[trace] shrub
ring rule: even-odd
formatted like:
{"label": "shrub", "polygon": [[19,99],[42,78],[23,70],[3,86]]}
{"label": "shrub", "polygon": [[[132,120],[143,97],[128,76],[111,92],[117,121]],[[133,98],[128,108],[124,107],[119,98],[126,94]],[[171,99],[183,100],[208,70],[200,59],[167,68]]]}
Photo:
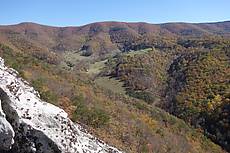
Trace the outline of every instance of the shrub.
{"label": "shrub", "polygon": [[145,110],[143,111],[148,110],[148,107],[145,105],[148,105],[143,103],[137,102],[133,104],[135,105],[134,106],[138,109],[141,110]]}
{"label": "shrub", "polygon": [[163,129],[158,129],[157,128],[156,133],[159,134],[162,138],[164,135]]}
{"label": "shrub", "polygon": [[40,91],[41,90],[43,85],[44,85],[44,79],[42,78],[40,78],[32,81],[32,85],[36,90]]}
{"label": "shrub", "polygon": [[152,104],[153,103],[155,99],[152,95],[151,93],[143,91],[133,91],[131,90],[126,93],[132,97],[144,100],[146,102],[149,104]]}
{"label": "shrub", "polygon": [[56,104],[57,100],[58,102],[58,97],[55,93],[51,91],[46,89],[45,91],[44,87],[46,83],[45,84],[45,80],[44,78],[40,78],[32,81],[32,86],[40,93],[41,99],[42,99],[47,102],[54,104]]}
{"label": "shrub", "polygon": [[86,56],[87,57],[92,55],[93,53],[92,49],[90,48],[86,50],[83,50],[81,55],[84,56]]}
{"label": "shrub", "polygon": [[68,61],[66,61],[67,66],[71,68],[75,66],[72,62]]}
{"label": "shrub", "polygon": [[49,91],[44,91],[40,92],[41,97],[44,101],[54,104],[56,104],[58,100],[57,95],[51,91],[47,90]]}
{"label": "shrub", "polygon": [[104,111],[101,109],[96,107],[94,108],[88,108],[83,101],[81,96],[74,98],[74,103],[76,106],[77,107],[72,117],[73,120],[75,121],[79,121],[87,125],[91,126],[95,128],[99,128],[106,125],[109,122],[110,118],[108,114]]}

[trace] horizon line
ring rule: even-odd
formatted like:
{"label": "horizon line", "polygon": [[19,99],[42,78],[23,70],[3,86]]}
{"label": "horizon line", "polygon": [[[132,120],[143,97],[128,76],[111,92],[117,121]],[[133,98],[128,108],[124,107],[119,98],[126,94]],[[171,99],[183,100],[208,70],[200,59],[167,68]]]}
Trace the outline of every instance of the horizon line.
{"label": "horizon line", "polygon": [[31,21],[24,21],[16,23],[8,24],[0,24],[0,26],[14,26],[22,24],[35,24],[43,26],[55,27],[59,28],[70,27],[79,27],[86,26],[91,24],[100,23],[107,23],[111,22],[118,23],[134,23],[132,24],[139,23],[143,23],[155,25],[170,24],[179,24],[177,23],[182,24],[206,24],[219,23],[230,22],[230,20],[213,21],[196,22],[177,21],[172,21],[164,22],[154,23],[143,21],[116,21],[110,20],[112,21],[106,20],[102,21],[97,21],[84,24],[80,25],[68,25],[64,26],[58,25],[53,25],[42,23]]}

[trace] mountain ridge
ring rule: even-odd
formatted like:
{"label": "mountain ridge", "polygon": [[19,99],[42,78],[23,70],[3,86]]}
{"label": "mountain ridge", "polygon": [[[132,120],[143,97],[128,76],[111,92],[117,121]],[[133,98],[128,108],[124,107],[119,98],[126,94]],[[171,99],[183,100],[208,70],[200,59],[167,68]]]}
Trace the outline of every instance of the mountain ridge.
{"label": "mountain ridge", "polygon": [[31,50],[60,52],[67,51],[73,51],[82,52],[87,55],[93,55],[96,57],[103,57],[111,53],[115,50],[127,51],[133,49],[133,48],[144,49],[155,45],[159,39],[167,38],[176,41],[180,38],[185,37],[230,37],[230,21],[225,22],[192,24],[188,23],[176,23],[156,24],[152,24],[141,22],[136,23],[118,22],[98,22],[76,27],[73,26],[69,27],[54,27],[27,22],[8,26],[0,26],[0,42],[5,43],[13,48],[20,50]]}
{"label": "mountain ridge", "polygon": [[59,28],[76,27],[81,27],[93,24],[100,23],[123,23],[136,24],[140,23],[141,25],[141,23],[153,25],[157,25],[172,24],[215,24],[230,23],[230,20],[222,20],[224,21],[219,21],[197,22],[186,22],[174,21],[176,22],[172,21],[168,22],[154,23],[142,21],[133,22],[117,21],[101,21],[89,23],[84,24],[80,25],[70,25],[64,26],[52,25],[35,22],[29,21],[22,22],[11,24],[0,24],[0,28],[2,26],[14,26],[26,24],[33,24],[43,26]]}

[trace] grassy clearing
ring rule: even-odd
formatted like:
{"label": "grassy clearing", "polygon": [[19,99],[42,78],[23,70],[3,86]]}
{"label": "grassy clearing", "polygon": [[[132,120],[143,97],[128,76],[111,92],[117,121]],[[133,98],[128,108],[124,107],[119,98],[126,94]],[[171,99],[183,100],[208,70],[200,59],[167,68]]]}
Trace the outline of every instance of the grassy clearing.
{"label": "grassy clearing", "polygon": [[115,79],[116,78],[104,77],[99,77],[97,78],[96,78],[95,82],[96,84],[104,89],[110,90],[111,91],[115,93],[121,94],[125,94],[126,92],[124,87],[122,86],[124,85],[123,82],[120,81]]}
{"label": "grassy clearing", "polygon": [[86,74],[92,75],[99,74],[101,71],[105,66],[105,62],[107,62],[107,59],[105,60],[95,62],[95,58],[88,56],[82,56],[81,53],[77,52],[67,52],[63,53],[64,60],[61,62],[60,66],[65,69],[70,70],[77,67],[78,69],[79,70],[83,70],[81,71],[88,73]]}
{"label": "grassy clearing", "polygon": [[73,52],[67,51],[64,53],[64,57],[66,61],[67,60],[74,63],[75,62],[83,60],[88,60],[92,58],[88,56],[82,56],[80,52]]}
{"label": "grassy clearing", "polygon": [[105,66],[105,62],[107,62],[107,58],[106,60],[101,61],[93,63],[92,65],[91,63],[87,72],[89,74],[97,74],[101,72],[101,71]]}
{"label": "grassy clearing", "polygon": [[[96,84],[104,89],[111,91],[115,93],[122,94],[126,94],[126,89],[125,91],[124,83],[114,78],[106,77],[99,77],[95,79],[95,82]],[[87,72],[87,73],[92,75],[93,74],[99,74],[104,67],[106,66],[105,64],[108,60],[108,59],[101,61],[93,63],[95,64],[90,64],[89,68]],[[139,54],[145,54],[152,50],[151,47],[150,49],[146,49],[137,51],[133,51],[126,53],[122,53],[124,54],[132,56]]]}
{"label": "grassy clearing", "polygon": [[79,64],[80,62],[84,62],[88,63],[93,60],[91,57],[81,56],[81,53],[79,52],[75,52],[67,51],[63,53],[62,56],[64,60],[61,62],[60,67],[66,69],[70,69],[74,67],[74,66]]}
{"label": "grassy clearing", "polygon": [[149,51],[152,51],[152,48],[148,48],[146,49],[135,51],[131,51],[127,53],[124,53],[124,54],[132,56],[137,55],[149,53]]}

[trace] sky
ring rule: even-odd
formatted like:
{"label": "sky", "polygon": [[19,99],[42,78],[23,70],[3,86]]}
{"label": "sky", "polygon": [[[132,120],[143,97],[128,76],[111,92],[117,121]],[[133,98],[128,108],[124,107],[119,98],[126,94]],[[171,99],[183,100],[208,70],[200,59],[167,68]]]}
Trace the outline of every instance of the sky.
{"label": "sky", "polygon": [[172,22],[193,22],[191,23],[205,22],[230,21],[230,0],[0,0],[0,25],[4,25],[15,24],[23,22],[32,22],[54,26],[78,26],[90,23],[104,21],[112,21],[135,22],[161,23]]}

